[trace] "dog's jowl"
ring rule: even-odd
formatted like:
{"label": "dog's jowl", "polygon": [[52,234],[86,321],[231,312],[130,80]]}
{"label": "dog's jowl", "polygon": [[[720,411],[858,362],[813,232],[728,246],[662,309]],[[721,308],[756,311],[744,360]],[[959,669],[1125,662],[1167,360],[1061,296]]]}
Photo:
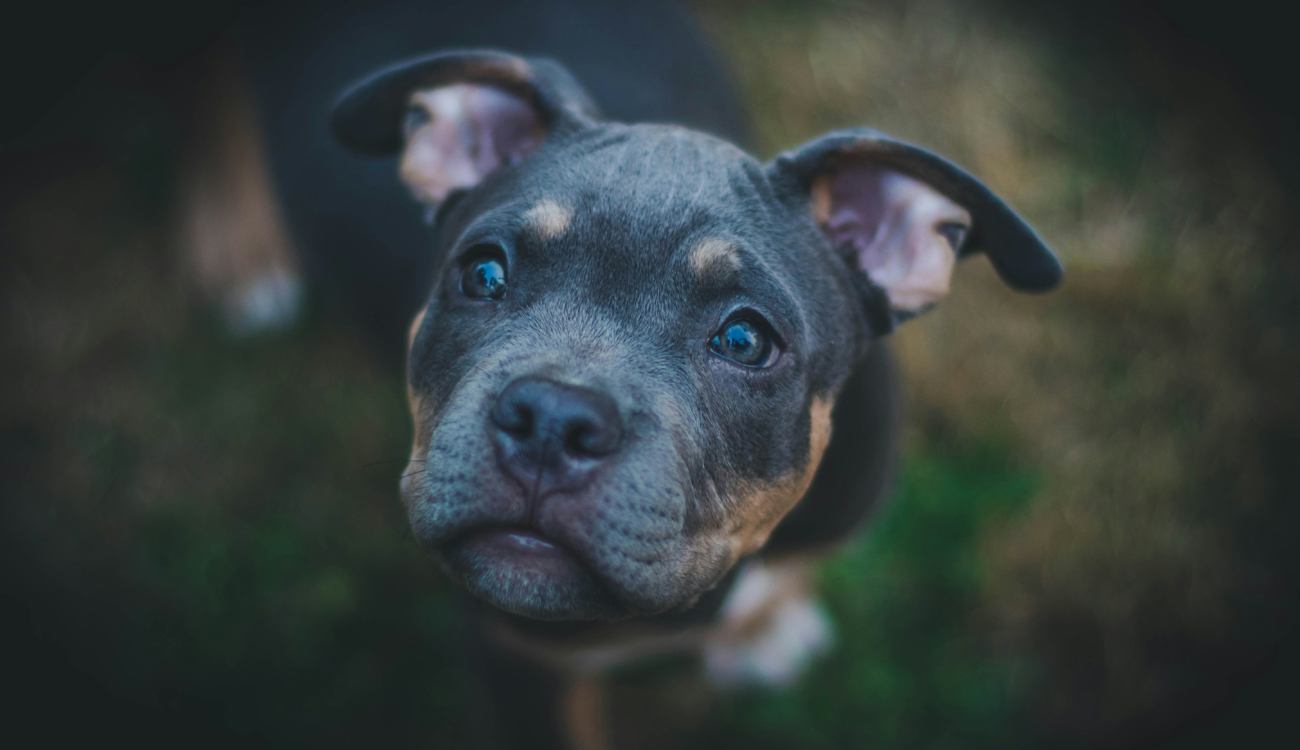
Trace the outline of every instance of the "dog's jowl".
{"label": "dog's jowl", "polygon": [[[723,631],[745,631],[761,642],[761,619],[808,634],[824,626],[807,606],[807,588],[791,563],[850,533],[884,487],[879,475],[893,453],[892,376],[877,339],[942,300],[958,258],[982,251],[1010,287],[1043,291],[1059,282],[1061,266],[1029,227],[981,183],[942,157],[868,129],[834,132],[764,163],[725,141],[678,126],[607,122],[574,78],[553,62],[484,51],[453,51],[421,58],[379,72],[346,92],[335,109],[333,127],[342,144],[365,154],[400,154],[400,177],[432,221],[428,249],[438,268],[427,302],[410,329],[407,377],[416,434],[401,491],[414,533],[452,578],[496,611],[522,644],[588,632],[618,635],[620,623],[656,624],[667,642],[715,648],[708,661],[728,677],[744,676],[744,645]],[[613,635],[549,653],[592,668],[613,662],[621,642]],[[756,673],[782,681],[791,675],[758,653]],[[529,628],[529,621],[568,621],[570,625]]]}

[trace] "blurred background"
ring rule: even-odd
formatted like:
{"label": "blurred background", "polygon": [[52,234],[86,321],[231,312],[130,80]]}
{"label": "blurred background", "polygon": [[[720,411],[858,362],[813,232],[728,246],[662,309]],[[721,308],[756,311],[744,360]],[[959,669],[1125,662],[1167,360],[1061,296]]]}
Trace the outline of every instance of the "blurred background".
{"label": "blurred background", "polygon": [[[1300,258],[1295,251],[1296,125],[1288,26],[1256,4],[1057,2],[699,0],[686,5],[729,64],[751,115],[754,147],[762,158],[835,127],[865,123],[944,152],[985,180],[1033,223],[1066,261],[1066,285],[1046,297],[1015,296],[980,258],[960,265],[949,302],[895,334],[907,380],[907,444],[897,497],[864,535],[825,565],[820,580],[840,641],[795,690],[716,694],[700,682],[688,659],[666,659],[620,674],[614,698],[616,746],[724,748],[1218,746],[1289,736],[1300,590],[1296,545],[1300,406],[1297,399]],[[389,740],[405,746],[476,747],[487,717],[453,594],[410,539],[395,487],[409,444],[401,368],[365,325],[317,292],[296,324],[238,337],[192,277],[172,218],[188,122],[182,86],[193,59],[248,7],[205,3],[15,9],[6,24],[0,277],[4,613],[6,724],[40,731],[48,741],[122,737],[144,744],[342,745]]]}

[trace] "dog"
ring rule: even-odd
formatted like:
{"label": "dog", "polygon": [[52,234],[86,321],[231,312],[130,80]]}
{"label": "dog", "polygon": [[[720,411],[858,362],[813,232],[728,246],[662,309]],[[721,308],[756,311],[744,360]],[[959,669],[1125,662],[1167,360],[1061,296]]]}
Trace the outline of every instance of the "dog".
{"label": "dog", "polygon": [[[896,377],[881,338],[942,300],[957,259],[983,252],[1009,287],[1045,292],[1060,282],[1062,266],[1030,226],[976,178],[930,151],[867,128],[831,132],[763,163],[723,139],[677,125],[610,122],[574,76],[554,61],[471,48],[434,53],[383,69],[350,88],[336,103],[330,126],[341,144],[359,154],[400,156],[400,179],[430,218],[436,270],[430,295],[408,329],[408,397],[415,437],[400,489],[414,534],[451,578],[483,604],[494,640],[511,652],[570,676],[591,675],[648,652],[696,648],[719,681],[788,681],[827,638],[827,628],[810,596],[809,562],[854,531],[883,497],[897,447]],[[590,743],[600,731],[573,726],[567,736]]]}
{"label": "dog", "polygon": [[[373,341],[402,341],[414,438],[400,493],[415,537],[465,593],[481,624],[472,634],[508,746],[604,747],[599,678],[612,668],[658,653],[696,652],[716,684],[788,684],[831,642],[830,626],[814,598],[810,575],[817,560],[856,533],[888,494],[899,443],[898,379],[886,342],[889,332],[942,300],[957,259],[983,253],[1013,289],[1041,293],[1060,283],[1062,266],[1031,227],[976,178],[937,154],[868,128],[833,131],[763,163],[747,153],[745,117],[716,57],[680,12],[666,3],[525,2],[422,4],[391,0],[347,13],[304,13],[289,3],[279,19],[261,17],[243,50],[253,87],[219,85],[200,142],[188,222],[201,256],[222,258],[264,248],[234,300],[234,319],[276,320],[292,302],[291,242],[318,290],[341,297]],[[461,38],[497,46],[453,49],[383,64]],[[333,86],[376,68],[338,97],[323,129]],[[231,214],[232,206],[275,203],[281,209]],[[403,29],[404,33],[357,34],[354,28]],[[202,231],[240,225],[240,234]]]}

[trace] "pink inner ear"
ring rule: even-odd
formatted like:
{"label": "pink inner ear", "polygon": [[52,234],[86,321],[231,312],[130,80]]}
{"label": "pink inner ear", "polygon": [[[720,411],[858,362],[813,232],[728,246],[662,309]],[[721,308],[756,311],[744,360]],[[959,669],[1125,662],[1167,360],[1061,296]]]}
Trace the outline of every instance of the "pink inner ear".
{"label": "pink inner ear", "polygon": [[848,245],[854,249],[859,268],[886,292],[894,309],[917,312],[946,295],[957,254],[941,231],[941,227],[950,223],[968,227],[972,224],[969,212],[923,182],[899,172],[868,162],[843,164],[813,183],[813,201],[816,218],[832,243],[838,247]]}
{"label": "pink inner ear", "polygon": [[544,136],[544,129],[536,113],[521,99],[489,86],[469,84],[457,84],[414,92],[410,105],[424,108],[429,120],[408,135],[400,169],[402,178],[417,199],[428,203],[439,204],[453,189],[473,187],[500,166],[517,163],[539,146]]}

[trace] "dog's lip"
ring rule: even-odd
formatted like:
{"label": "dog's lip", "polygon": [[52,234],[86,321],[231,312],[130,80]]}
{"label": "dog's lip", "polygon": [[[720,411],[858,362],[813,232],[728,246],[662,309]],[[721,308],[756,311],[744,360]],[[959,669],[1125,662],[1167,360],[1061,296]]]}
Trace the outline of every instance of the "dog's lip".
{"label": "dog's lip", "polygon": [[590,567],[584,557],[562,540],[543,532],[534,526],[525,524],[493,523],[474,524],[457,532],[439,546],[449,548],[471,542],[483,544],[510,554],[549,557],[566,556],[574,559],[585,567]]}
{"label": "dog's lip", "polygon": [[567,568],[580,571],[603,588],[612,593],[611,582],[587,556],[564,539],[544,532],[534,526],[503,523],[485,523],[474,525],[458,532],[440,546],[444,552],[453,554],[456,550],[469,548],[488,553],[500,560],[530,566],[538,566],[543,570],[562,570]]}
{"label": "dog's lip", "polygon": [[472,530],[460,536],[462,540],[473,536],[487,543],[508,549],[516,553],[529,554],[550,555],[561,551],[559,544],[532,528],[515,526],[487,526]]}

